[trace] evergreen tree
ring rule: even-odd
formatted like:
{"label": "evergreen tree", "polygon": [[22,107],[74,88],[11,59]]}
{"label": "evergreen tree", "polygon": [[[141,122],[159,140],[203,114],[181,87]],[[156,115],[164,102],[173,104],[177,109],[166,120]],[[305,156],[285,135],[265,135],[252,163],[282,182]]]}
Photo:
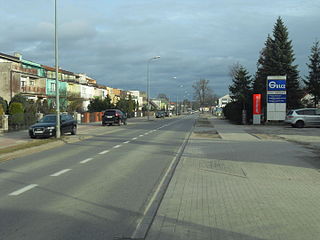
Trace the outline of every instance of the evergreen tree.
{"label": "evergreen tree", "polygon": [[[295,58],[292,46],[292,42],[289,38],[288,30],[282,21],[281,17],[279,17],[274,27],[273,32],[273,37],[268,36],[267,40],[265,43],[265,48],[261,51],[257,66],[257,71],[254,82],[254,92],[263,94],[263,99],[265,99],[266,92],[266,84],[267,76],[273,76],[286,75],[287,79],[287,108],[295,108],[300,106],[300,102],[302,94],[299,81],[299,73],[297,69],[298,65],[294,65]],[[265,101],[262,102],[265,104]]]}
{"label": "evergreen tree", "polygon": [[319,102],[320,96],[320,50],[319,41],[316,41],[312,47],[311,50],[311,54],[309,58],[310,63],[308,64],[307,65],[309,69],[309,74],[304,81],[306,85],[306,89],[308,93],[309,93],[313,96],[314,104],[315,108]]}
{"label": "evergreen tree", "polygon": [[236,101],[242,103],[243,109],[246,109],[247,103],[250,101],[252,93],[252,78],[247,71],[242,65],[238,64],[232,67],[231,71],[232,81],[232,85],[229,86],[229,90],[231,94],[231,98],[232,98]]}

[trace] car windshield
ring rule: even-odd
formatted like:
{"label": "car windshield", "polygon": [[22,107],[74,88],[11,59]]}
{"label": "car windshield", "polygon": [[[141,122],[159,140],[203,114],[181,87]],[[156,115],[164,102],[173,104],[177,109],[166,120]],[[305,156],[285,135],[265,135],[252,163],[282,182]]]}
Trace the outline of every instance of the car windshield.
{"label": "car windshield", "polygon": [[105,114],[107,116],[114,116],[115,115],[115,111],[106,111]]}
{"label": "car windshield", "polygon": [[48,116],[46,116],[39,120],[39,123],[55,123],[56,121],[56,116],[52,115]]}

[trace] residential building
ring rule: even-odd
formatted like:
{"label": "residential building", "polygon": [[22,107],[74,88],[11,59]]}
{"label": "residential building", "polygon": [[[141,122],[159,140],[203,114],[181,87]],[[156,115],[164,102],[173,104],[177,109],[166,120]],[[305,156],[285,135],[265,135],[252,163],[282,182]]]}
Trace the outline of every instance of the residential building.
{"label": "residential building", "polygon": [[144,103],[143,100],[143,92],[141,92],[137,90],[132,90],[127,93],[131,95],[133,100],[138,104],[138,110],[140,110],[141,112]]}
{"label": "residential building", "polygon": [[[54,107],[55,107],[56,99],[56,69],[48,66],[42,65],[46,72],[46,93],[49,106],[50,105]],[[59,94],[59,98],[60,106],[62,111],[66,111],[68,103],[67,97],[67,93],[68,85],[66,81],[69,79],[75,79],[75,77],[72,77],[73,73],[60,69],[59,70],[58,74]]]}
{"label": "residential building", "polygon": [[20,93],[24,95],[29,99],[35,100],[44,98],[46,93],[45,90],[45,80],[44,71],[41,66],[41,65],[30,61],[24,60],[20,54],[15,54],[15,56],[0,53],[0,96],[9,102],[10,102],[13,96]]}
{"label": "residential building", "polygon": [[226,106],[228,103],[232,102],[232,99],[229,94],[226,95],[218,99],[218,108],[222,108]]}

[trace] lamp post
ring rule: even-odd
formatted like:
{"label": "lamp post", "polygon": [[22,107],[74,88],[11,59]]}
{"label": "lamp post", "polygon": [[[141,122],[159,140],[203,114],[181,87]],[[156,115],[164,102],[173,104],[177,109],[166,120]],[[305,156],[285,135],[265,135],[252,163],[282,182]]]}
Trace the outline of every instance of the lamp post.
{"label": "lamp post", "polygon": [[60,138],[61,137],[60,128],[60,112],[59,93],[59,87],[58,74],[59,70],[58,63],[58,40],[57,21],[57,0],[55,0],[55,74],[56,82],[55,80],[56,86],[56,126],[56,138]]}
{"label": "lamp post", "polygon": [[149,77],[150,79],[149,65],[152,60],[159,59],[160,57],[161,56],[156,56],[154,57],[153,57],[149,59],[148,58],[147,65],[147,118],[149,122],[150,118],[149,113],[150,109],[150,105],[149,100],[150,102],[150,81]]}

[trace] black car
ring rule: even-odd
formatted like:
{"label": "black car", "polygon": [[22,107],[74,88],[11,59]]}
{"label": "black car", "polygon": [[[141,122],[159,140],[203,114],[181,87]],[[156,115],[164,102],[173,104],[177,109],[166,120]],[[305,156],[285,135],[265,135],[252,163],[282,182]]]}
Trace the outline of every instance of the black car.
{"label": "black car", "polygon": [[107,125],[111,125],[116,124],[120,126],[121,124],[121,123],[125,125],[127,124],[127,116],[125,113],[118,109],[107,109],[109,110],[105,110],[102,117],[102,124],[103,126]]}
{"label": "black car", "polygon": [[155,117],[158,118],[164,118],[165,116],[165,112],[163,111],[158,111],[155,113]]}
{"label": "black car", "polygon": [[[42,137],[51,137],[56,135],[56,114],[48,114],[50,115],[46,115],[35,124],[29,127],[29,135],[31,138]],[[72,116],[68,114],[61,114],[60,117],[60,128],[61,134],[63,134],[69,132],[73,135],[75,135],[77,131],[77,124],[76,120],[74,120]]]}

